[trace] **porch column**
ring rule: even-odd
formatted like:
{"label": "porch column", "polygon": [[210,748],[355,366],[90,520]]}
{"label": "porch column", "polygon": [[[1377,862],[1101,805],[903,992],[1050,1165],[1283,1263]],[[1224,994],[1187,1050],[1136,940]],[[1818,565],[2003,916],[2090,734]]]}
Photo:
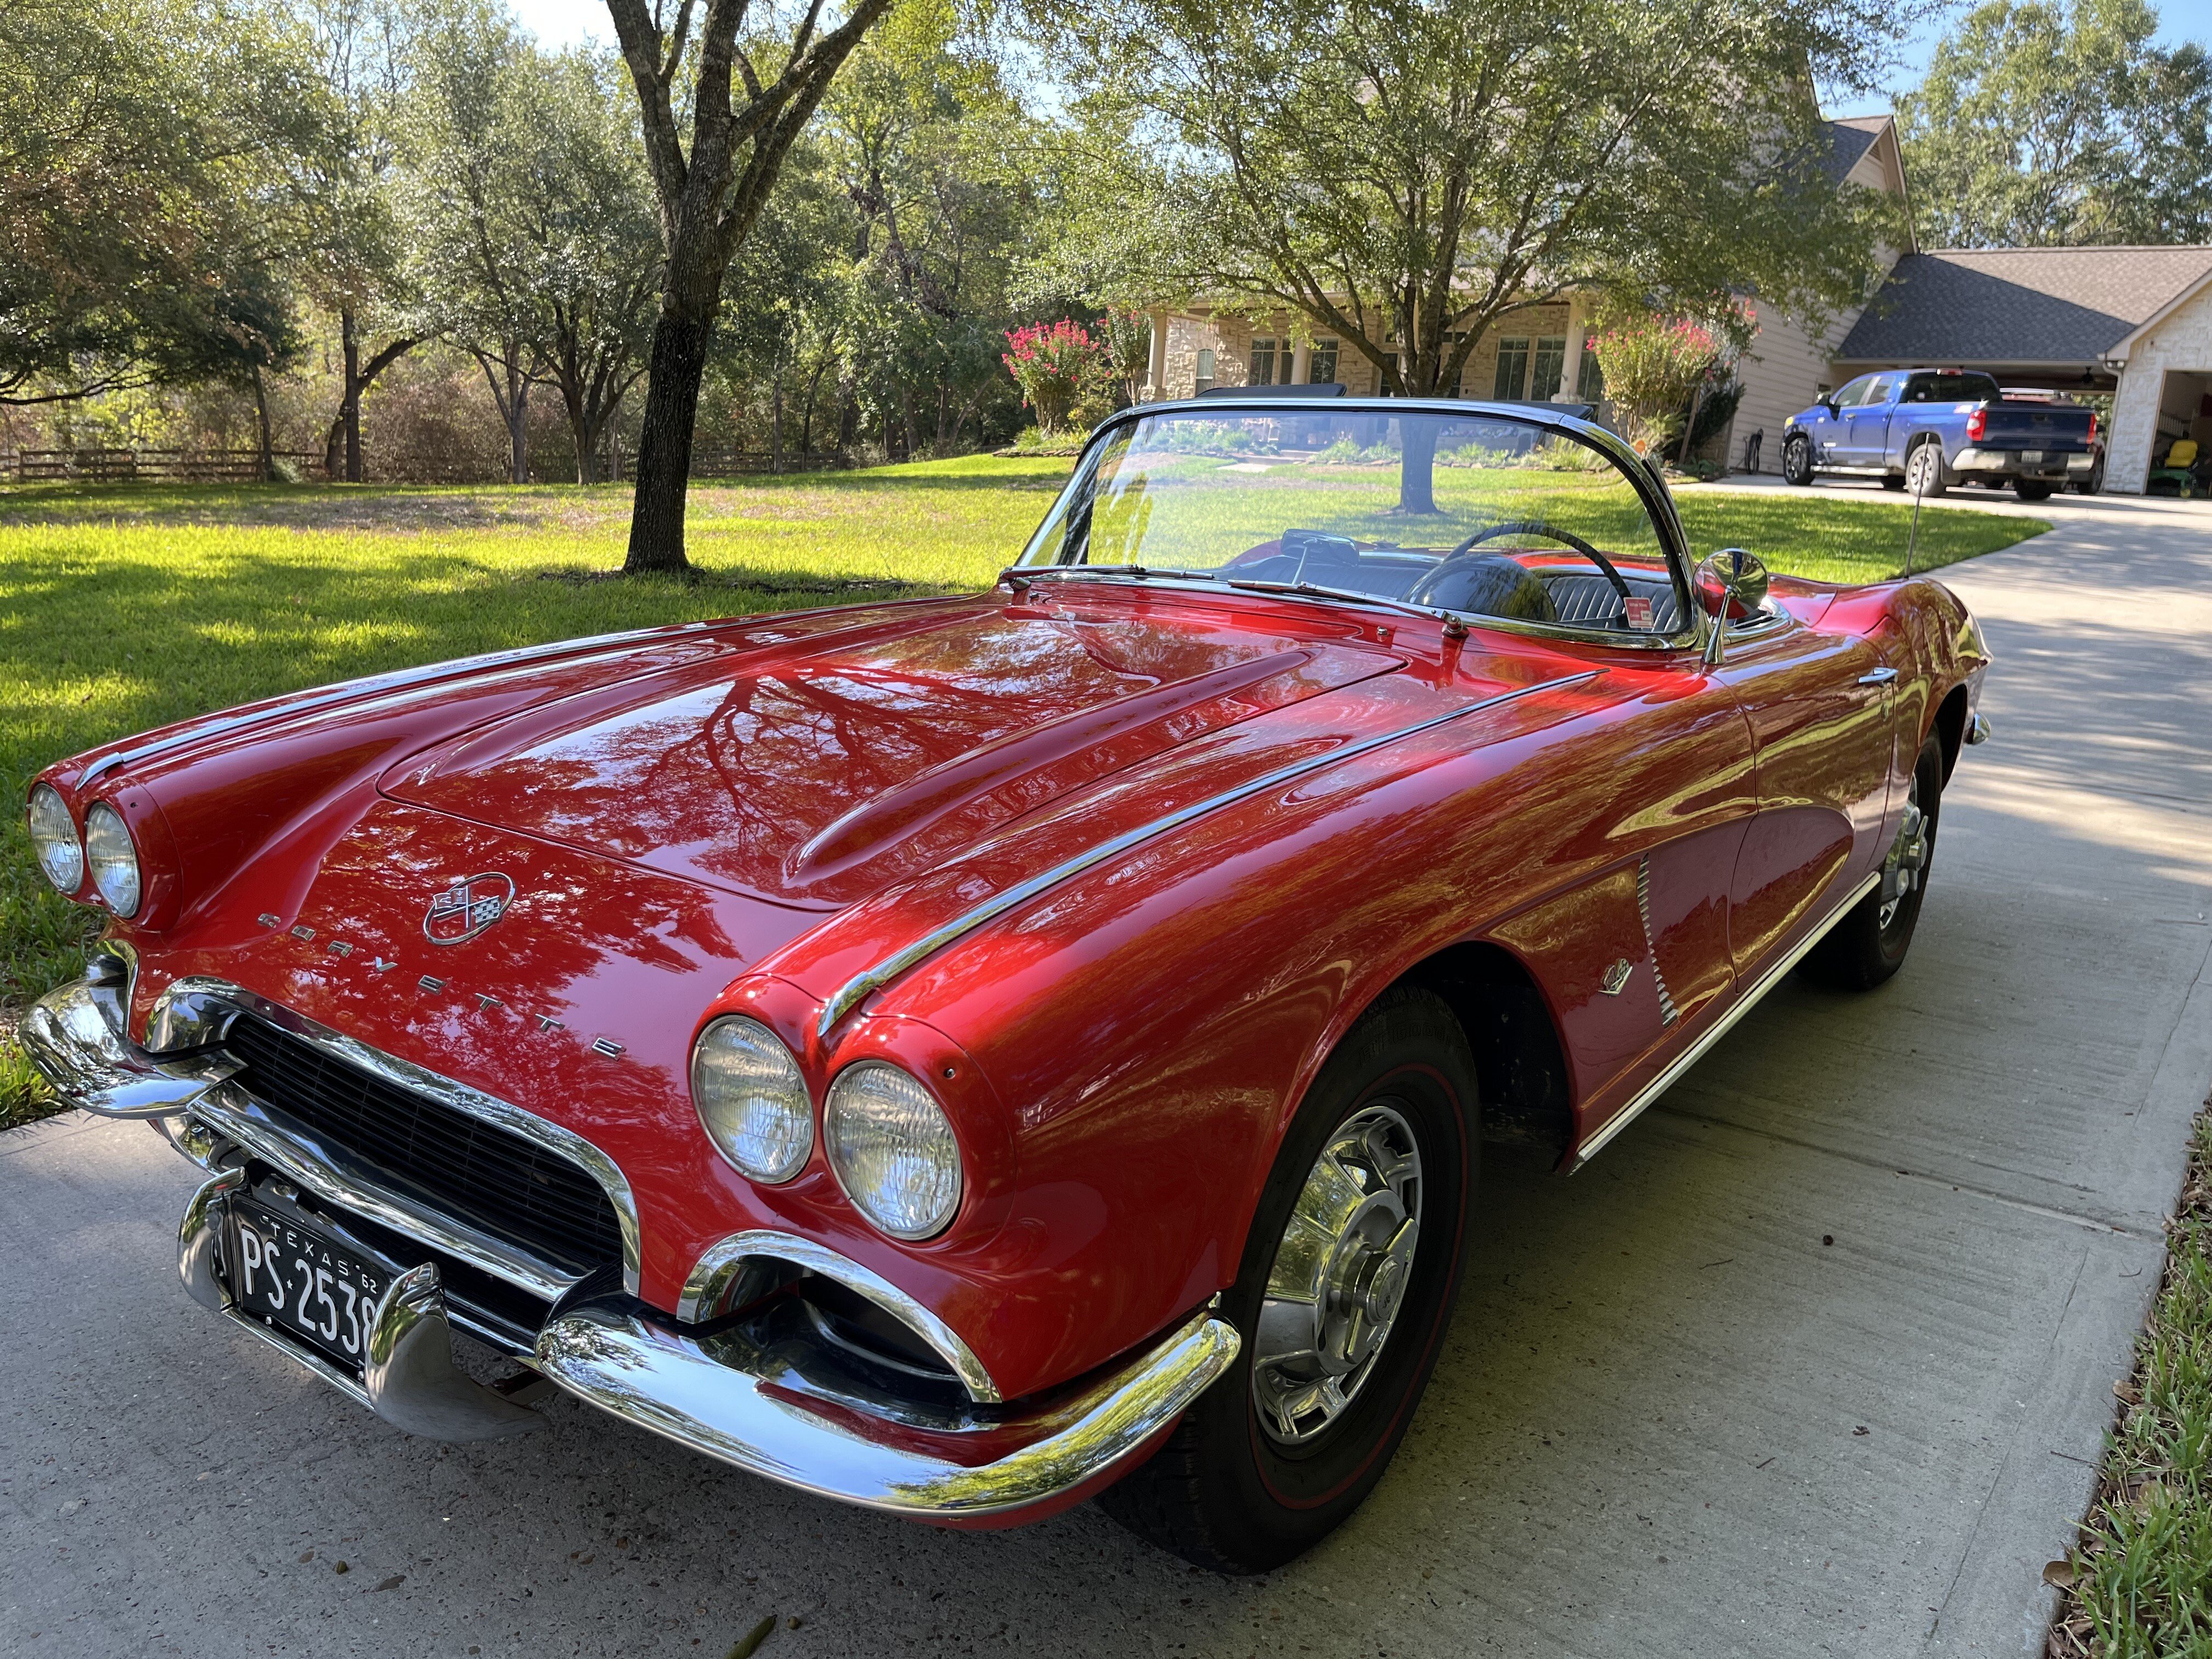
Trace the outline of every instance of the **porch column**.
{"label": "porch column", "polygon": [[1555,395],[1556,401],[1576,402],[1580,377],[1587,319],[1584,302],[1579,293],[1570,293],[1568,302],[1568,313],[1561,385]]}
{"label": "porch column", "polygon": [[1164,386],[1166,365],[1169,313],[1164,309],[1158,309],[1151,313],[1151,333],[1146,396],[1148,400],[1158,400],[1165,396]]}
{"label": "porch column", "polygon": [[1288,384],[1301,385],[1307,384],[1310,365],[1310,343],[1302,339],[1296,344],[1292,356]]}

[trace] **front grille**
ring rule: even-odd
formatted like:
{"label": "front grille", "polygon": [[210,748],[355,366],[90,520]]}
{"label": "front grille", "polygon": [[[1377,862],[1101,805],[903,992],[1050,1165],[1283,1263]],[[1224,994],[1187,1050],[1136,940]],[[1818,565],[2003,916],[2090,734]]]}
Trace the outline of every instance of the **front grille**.
{"label": "front grille", "polygon": [[584,1273],[623,1261],[621,1227],[606,1193],[586,1170],[556,1152],[325,1052],[316,1045],[250,1013],[240,1012],[231,1024],[223,1047],[243,1067],[232,1080],[366,1166],[428,1196],[452,1217],[569,1270]]}

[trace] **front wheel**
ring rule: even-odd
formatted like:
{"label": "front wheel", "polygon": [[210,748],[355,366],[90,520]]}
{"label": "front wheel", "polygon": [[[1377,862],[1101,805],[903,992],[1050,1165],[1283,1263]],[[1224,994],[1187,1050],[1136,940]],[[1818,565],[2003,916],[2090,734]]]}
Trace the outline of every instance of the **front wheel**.
{"label": "front wheel", "polygon": [[1943,781],[1944,753],[1940,738],[1931,732],[1917,758],[1899,828],[1882,865],[1881,886],[1856,905],[1803,959],[1799,970],[1808,979],[1837,989],[1866,990],[1883,983],[1900,969],[1910,947],[1924,895],[1936,836]]}
{"label": "front wheel", "polygon": [[1814,474],[1809,441],[1800,434],[1788,437],[1784,444],[1782,470],[1785,483],[1799,486],[1808,485],[1813,482]]}
{"label": "front wheel", "polygon": [[1435,1364],[1462,1279],[1466,1224],[1479,1148],[1479,1100],[1472,1055],[1458,1022],[1442,1000],[1422,990],[1388,992],[1337,1046],[1293,1120],[1254,1215],[1239,1276],[1222,1307],[1243,1339],[1237,1362],[1187,1414],[1156,1455],[1099,1498],[1108,1513],[1146,1540],[1208,1570],[1237,1573],[1267,1571],[1303,1553],[1347,1518],[1381,1478],[1407,1426]]}
{"label": "front wheel", "polygon": [[1905,489],[1906,480],[1901,473],[1885,472],[1880,480],[1881,486],[1886,491],[1900,492]]}
{"label": "front wheel", "polygon": [[2013,487],[2018,498],[2023,501],[2036,502],[2049,499],[2055,490],[2052,483],[2020,478],[2014,480]]}

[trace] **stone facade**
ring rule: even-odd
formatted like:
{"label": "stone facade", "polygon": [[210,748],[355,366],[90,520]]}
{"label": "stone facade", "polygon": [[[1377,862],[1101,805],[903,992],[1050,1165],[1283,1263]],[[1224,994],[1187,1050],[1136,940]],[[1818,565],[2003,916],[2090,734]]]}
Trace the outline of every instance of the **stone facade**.
{"label": "stone facade", "polygon": [[2152,464],[2171,438],[2194,435],[2212,450],[2212,422],[2202,415],[2204,397],[2212,392],[2212,287],[2207,287],[2151,326],[2146,337],[2135,341],[2119,380],[2107,450],[2106,489],[2120,493],[2142,494]]}

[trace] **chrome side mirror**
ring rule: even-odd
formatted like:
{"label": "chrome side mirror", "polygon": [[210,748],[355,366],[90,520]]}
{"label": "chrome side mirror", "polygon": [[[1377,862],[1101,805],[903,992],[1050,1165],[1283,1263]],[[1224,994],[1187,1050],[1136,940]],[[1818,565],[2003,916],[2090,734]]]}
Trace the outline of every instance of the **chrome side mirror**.
{"label": "chrome side mirror", "polygon": [[1760,612],[1769,590],[1769,573],[1761,561],[1742,548],[1724,549],[1698,564],[1692,585],[1696,603],[1709,620],[1705,659],[1709,667],[1722,662],[1726,628],[1731,623],[1747,620]]}

